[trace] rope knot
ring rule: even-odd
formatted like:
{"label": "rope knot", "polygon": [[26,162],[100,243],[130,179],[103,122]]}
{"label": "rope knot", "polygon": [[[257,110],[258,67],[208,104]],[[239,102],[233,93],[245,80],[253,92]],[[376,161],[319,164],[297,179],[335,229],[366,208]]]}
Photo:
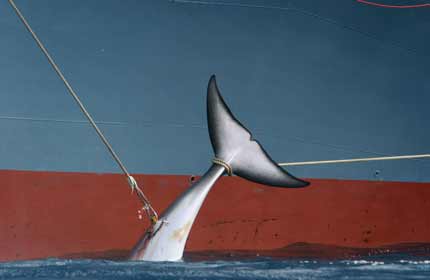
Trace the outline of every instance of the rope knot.
{"label": "rope knot", "polygon": [[233,170],[229,163],[228,163],[221,159],[214,157],[216,158],[213,158],[212,162],[215,164],[219,165],[225,168],[226,170],[228,175],[231,176],[233,175]]}
{"label": "rope knot", "polygon": [[133,194],[134,190],[138,189],[138,186],[136,180],[130,175],[128,175],[127,178],[128,183],[131,189],[131,190]]}

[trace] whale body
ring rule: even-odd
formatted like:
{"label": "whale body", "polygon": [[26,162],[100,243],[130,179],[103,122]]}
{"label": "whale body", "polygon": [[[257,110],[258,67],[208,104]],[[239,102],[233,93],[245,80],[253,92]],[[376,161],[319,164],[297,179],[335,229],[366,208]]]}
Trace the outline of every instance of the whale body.
{"label": "whale body", "polygon": [[207,116],[209,133],[215,156],[213,163],[205,174],[176,199],[162,214],[157,222],[148,229],[132,250],[129,258],[133,260],[156,261],[181,261],[187,239],[195,219],[208,193],[219,177],[226,173],[230,175],[234,174],[254,182],[270,186],[279,187],[298,188],[307,186],[309,183],[293,176],[280,167],[270,157],[259,143],[253,139],[251,134],[233,115],[222,98],[216,83],[216,79],[213,75],[209,81],[207,92]]}

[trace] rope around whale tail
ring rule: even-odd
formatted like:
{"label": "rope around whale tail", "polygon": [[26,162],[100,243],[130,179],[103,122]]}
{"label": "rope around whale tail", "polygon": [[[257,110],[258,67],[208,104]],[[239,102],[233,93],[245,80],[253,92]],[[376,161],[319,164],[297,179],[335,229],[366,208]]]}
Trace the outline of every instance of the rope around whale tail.
{"label": "rope around whale tail", "polygon": [[11,6],[17,15],[39,47],[55,71],[66,87],[71,96],[73,97],[80,109],[96,132],[108,150],[111,155],[118,165],[126,177],[132,192],[136,191],[136,195],[143,205],[142,209],[143,209],[148,216],[152,224],[156,223],[158,219],[158,216],[155,210],[152,206],[149,200],[138,185],[135,179],[130,174],[112,147],[87,110],[76,93],[75,92],[51,56],[38,37],[15,4],[13,0],[8,0]]}

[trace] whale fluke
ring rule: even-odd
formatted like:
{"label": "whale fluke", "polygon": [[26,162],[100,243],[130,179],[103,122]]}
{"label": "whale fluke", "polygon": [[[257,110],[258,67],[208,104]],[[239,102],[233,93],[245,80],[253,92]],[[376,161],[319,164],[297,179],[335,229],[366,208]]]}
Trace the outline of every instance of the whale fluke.
{"label": "whale fluke", "polygon": [[222,98],[216,83],[216,77],[213,75],[210,79],[207,92],[207,113],[209,133],[216,159],[220,159],[231,166],[233,173],[239,176],[255,182],[271,186],[282,187],[290,187],[294,188],[307,186],[309,183],[294,177],[274,162],[258,142],[252,138],[251,134],[233,115]]}
{"label": "whale fluke", "polygon": [[286,172],[271,159],[257,141],[253,140],[251,134],[232,114],[222,98],[216,85],[215,76],[212,76],[209,82],[207,94],[207,103],[208,125],[210,137],[215,154],[213,163],[204,175],[184,192],[163,212],[158,221],[149,228],[133,249],[130,255],[130,260],[163,261],[176,261],[181,259],[189,233],[200,208],[208,193],[219,177],[223,175],[226,171],[256,182],[268,185],[282,187],[305,187],[308,183],[294,177]]}

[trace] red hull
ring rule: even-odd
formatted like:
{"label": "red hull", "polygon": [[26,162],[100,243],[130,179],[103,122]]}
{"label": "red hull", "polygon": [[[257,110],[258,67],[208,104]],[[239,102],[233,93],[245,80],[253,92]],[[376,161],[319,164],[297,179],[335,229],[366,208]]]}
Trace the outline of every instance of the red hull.
{"label": "red hull", "polygon": [[[411,243],[430,243],[430,183],[379,182],[311,179],[311,186],[303,189],[285,189],[265,187],[234,177],[223,177],[210,193],[199,214],[187,244],[186,251],[260,251],[284,248],[297,249],[296,243],[303,242],[324,245],[327,251],[343,248],[375,248],[392,244]],[[105,174],[17,171],[0,171],[0,203],[1,207],[0,232],[0,261],[10,260],[73,256],[106,256],[110,252],[126,252],[134,245],[146,228],[147,222],[137,220],[137,210],[140,206],[135,197],[131,195],[124,177],[119,175]],[[137,179],[157,210],[161,211],[190,185],[189,176],[157,175],[136,175]]]}

